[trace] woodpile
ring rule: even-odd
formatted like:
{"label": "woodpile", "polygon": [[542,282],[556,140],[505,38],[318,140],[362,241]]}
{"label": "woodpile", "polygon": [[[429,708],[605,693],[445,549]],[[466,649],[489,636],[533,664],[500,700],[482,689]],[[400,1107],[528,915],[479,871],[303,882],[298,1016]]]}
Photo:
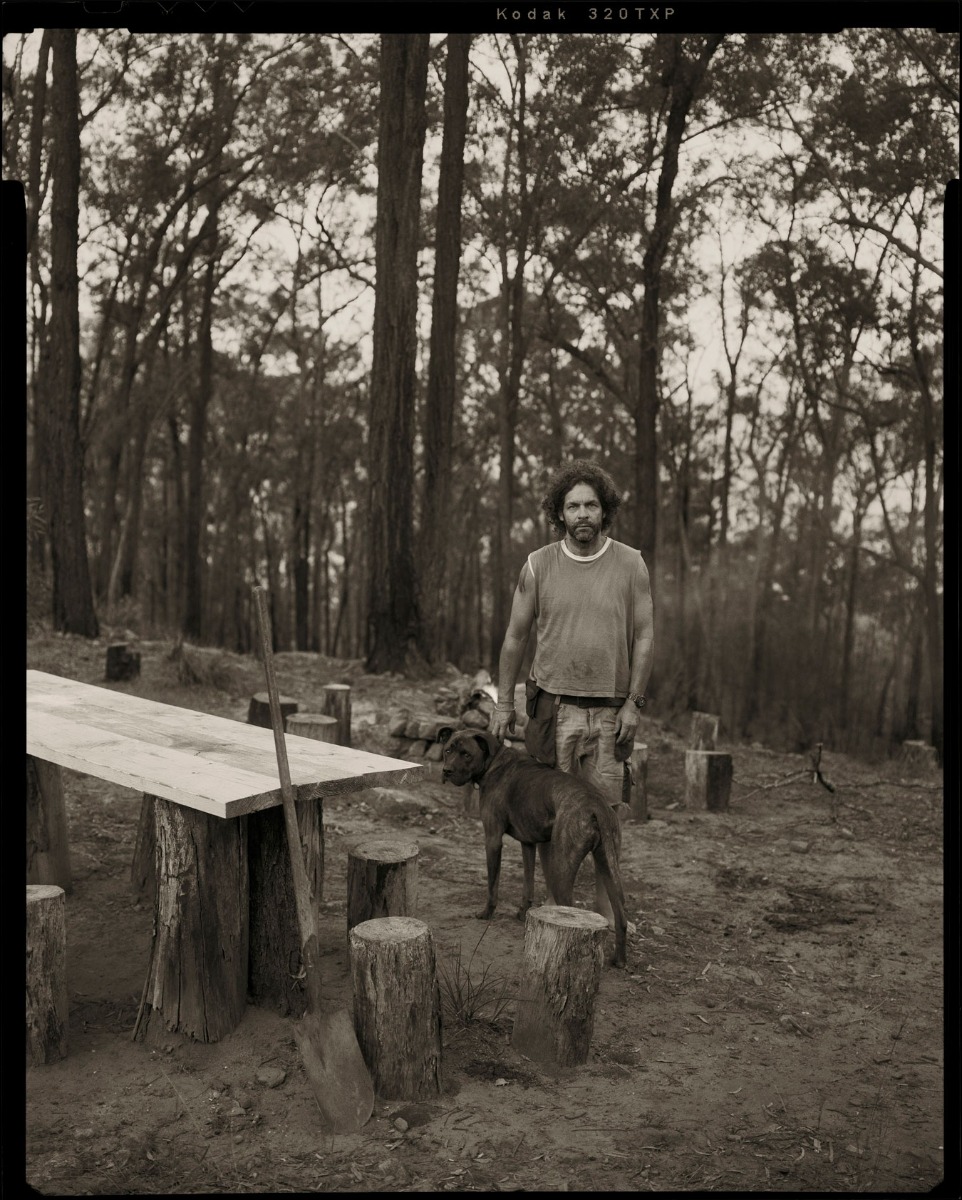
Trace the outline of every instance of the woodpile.
{"label": "woodpile", "polygon": [[[391,716],[387,732],[396,741],[389,752],[396,757],[413,761],[441,763],[445,743],[452,733],[462,729],[488,729],[496,706],[497,692],[487,672],[478,672],[469,686],[458,691],[452,688],[443,688],[435,698],[436,712],[420,712],[398,711]],[[516,700],[516,724],[514,736],[509,735],[509,741],[523,741],[523,729],[527,720],[524,710],[522,687]]]}

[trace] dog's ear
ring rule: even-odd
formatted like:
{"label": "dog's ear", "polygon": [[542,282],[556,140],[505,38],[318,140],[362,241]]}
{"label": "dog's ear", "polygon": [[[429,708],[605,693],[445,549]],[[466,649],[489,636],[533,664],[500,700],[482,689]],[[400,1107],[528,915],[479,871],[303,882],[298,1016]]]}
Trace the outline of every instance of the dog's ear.
{"label": "dog's ear", "polygon": [[488,761],[496,755],[501,748],[501,744],[493,734],[486,730],[472,730],[471,735],[482,750],[485,756],[485,761]]}

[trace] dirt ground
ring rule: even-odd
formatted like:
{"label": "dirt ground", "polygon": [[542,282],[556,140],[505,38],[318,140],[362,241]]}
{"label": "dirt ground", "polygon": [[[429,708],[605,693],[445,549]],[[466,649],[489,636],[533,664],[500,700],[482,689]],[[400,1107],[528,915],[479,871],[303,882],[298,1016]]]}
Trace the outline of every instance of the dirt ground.
{"label": "dirt ground", "polygon": [[[630,921],[628,971],[604,969],[589,1061],[579,1069],[545,1070],[511,1048],[512,994],[520,973],[525,929],[513,916],[521,890],[521,848],[506,840],[499,912],[488,925],[473,918],[484,899],[485,869],[479,820],[464,813],[465,790],[442,784],[437,768],[414,787],[369,790],[324,803],[327,849],[322,958],[326,987],[351,1005],[345,934],[346,849],[371,831],[404,831],[419,844],[419,906],[446,972],[442,1094],[432,1103],[378,1102],[372,1119],[357,1136],[325,1134],[286,1018],[251,1006],[234,1034],[214,1045],[193,1043],[171,1034],[140,1043],[130,1039],[148,963],[152,913],[131,894],[128,876],[141,797],[128,790],[65,771],[75,888],[67,898],[69,1055],[57,1064],[26,1070],[26,1184],[46,1195],[412,1191],[537,1191],[930,1192],[944,1179],[942,775],[906,775],[898,764],[870,765],[827,753],[820,765],[835,794],[814,783],[808,757],[731,744],[735,778],[727,814],[685,811],[682,732],[648,719],[650,820],[624,825],[622,859]],[[308,705],[328,681],[351,683],[355,745],[390,754],[386,718],[397,710],[432,711],[439,685],[464,682],[451,676],[419,685],[306,654],[280,654],[276,663],[280,689]],[[265,686],[257,661],[223,654],[205,683],[184,685],[167,643],[141,643],[142,675],[117,689],[245,721],[249,696]],[[49,636],[29,640],[27,666],[103,685],[105,643]],[[580,874],[575,900],[590,904],[592,867]],[[473,1012],[455,1020],[447,1003],[454,990]]]}

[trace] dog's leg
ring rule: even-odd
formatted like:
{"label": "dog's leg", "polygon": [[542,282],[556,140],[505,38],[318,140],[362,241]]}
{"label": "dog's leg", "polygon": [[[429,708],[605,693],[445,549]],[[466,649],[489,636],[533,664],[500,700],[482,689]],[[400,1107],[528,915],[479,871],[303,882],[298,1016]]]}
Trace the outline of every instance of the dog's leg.
{"label": "dog's leg", "polygon": [[533,905],[534,889],[535,851],[534,844],[522,843],[523,869],[523,893],[521,906],[516,913],[517,919],[524,921],[528,909]]}
{"label": "dog's leg", "polygon": [[610,962],[612,966],[625,968],[626,964],[626,943],[627,923],[624,894],[619,865],[611,847],[606,846],[604,836],[601,843],[591,852],[595,861],[596,877],[596,887],[604,887],[609,907],[612,911],[612,920],[615,936],[615,950]]}
{"label": "dog's leg", "polygon": [[497,904],[502,848],[503,834],[499,831],[495,834],[488,834],[485,841],[488,883],[488,893],[486,906],[482,912],[476,914],[478,919],[487,920],[492,917]]}
{"label": "dog's leg", "polygon": [[542,842],[538,844],[538,853],[546,886],[547,894],[547,903],[554,906],[560,902],[555,898],[552,890],[551,869],[551,842]]}

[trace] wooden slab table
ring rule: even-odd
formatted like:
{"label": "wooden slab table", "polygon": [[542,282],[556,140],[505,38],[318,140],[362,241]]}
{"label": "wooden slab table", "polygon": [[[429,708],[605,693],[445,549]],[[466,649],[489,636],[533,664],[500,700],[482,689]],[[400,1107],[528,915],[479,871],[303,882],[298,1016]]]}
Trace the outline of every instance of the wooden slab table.
{"label": "wooden slab table", "polygon": [[[169,1029],[214,1042],[237,1026],[250,993],[252,1000],[296,1013],[299,946],[273,731],[29,669],[27,673],[28,882],[70,887],[69,847],[60,768],[67,768],[139,791],[144,796],[140,834],[153,851],[154,932],[146,983],[135,1035],[143,1037],[154,1015]],[[290,734],[285,739],[315,903],[320,903],[323,880],[322,797],[421,778],[422,769],[404,761]]]}

